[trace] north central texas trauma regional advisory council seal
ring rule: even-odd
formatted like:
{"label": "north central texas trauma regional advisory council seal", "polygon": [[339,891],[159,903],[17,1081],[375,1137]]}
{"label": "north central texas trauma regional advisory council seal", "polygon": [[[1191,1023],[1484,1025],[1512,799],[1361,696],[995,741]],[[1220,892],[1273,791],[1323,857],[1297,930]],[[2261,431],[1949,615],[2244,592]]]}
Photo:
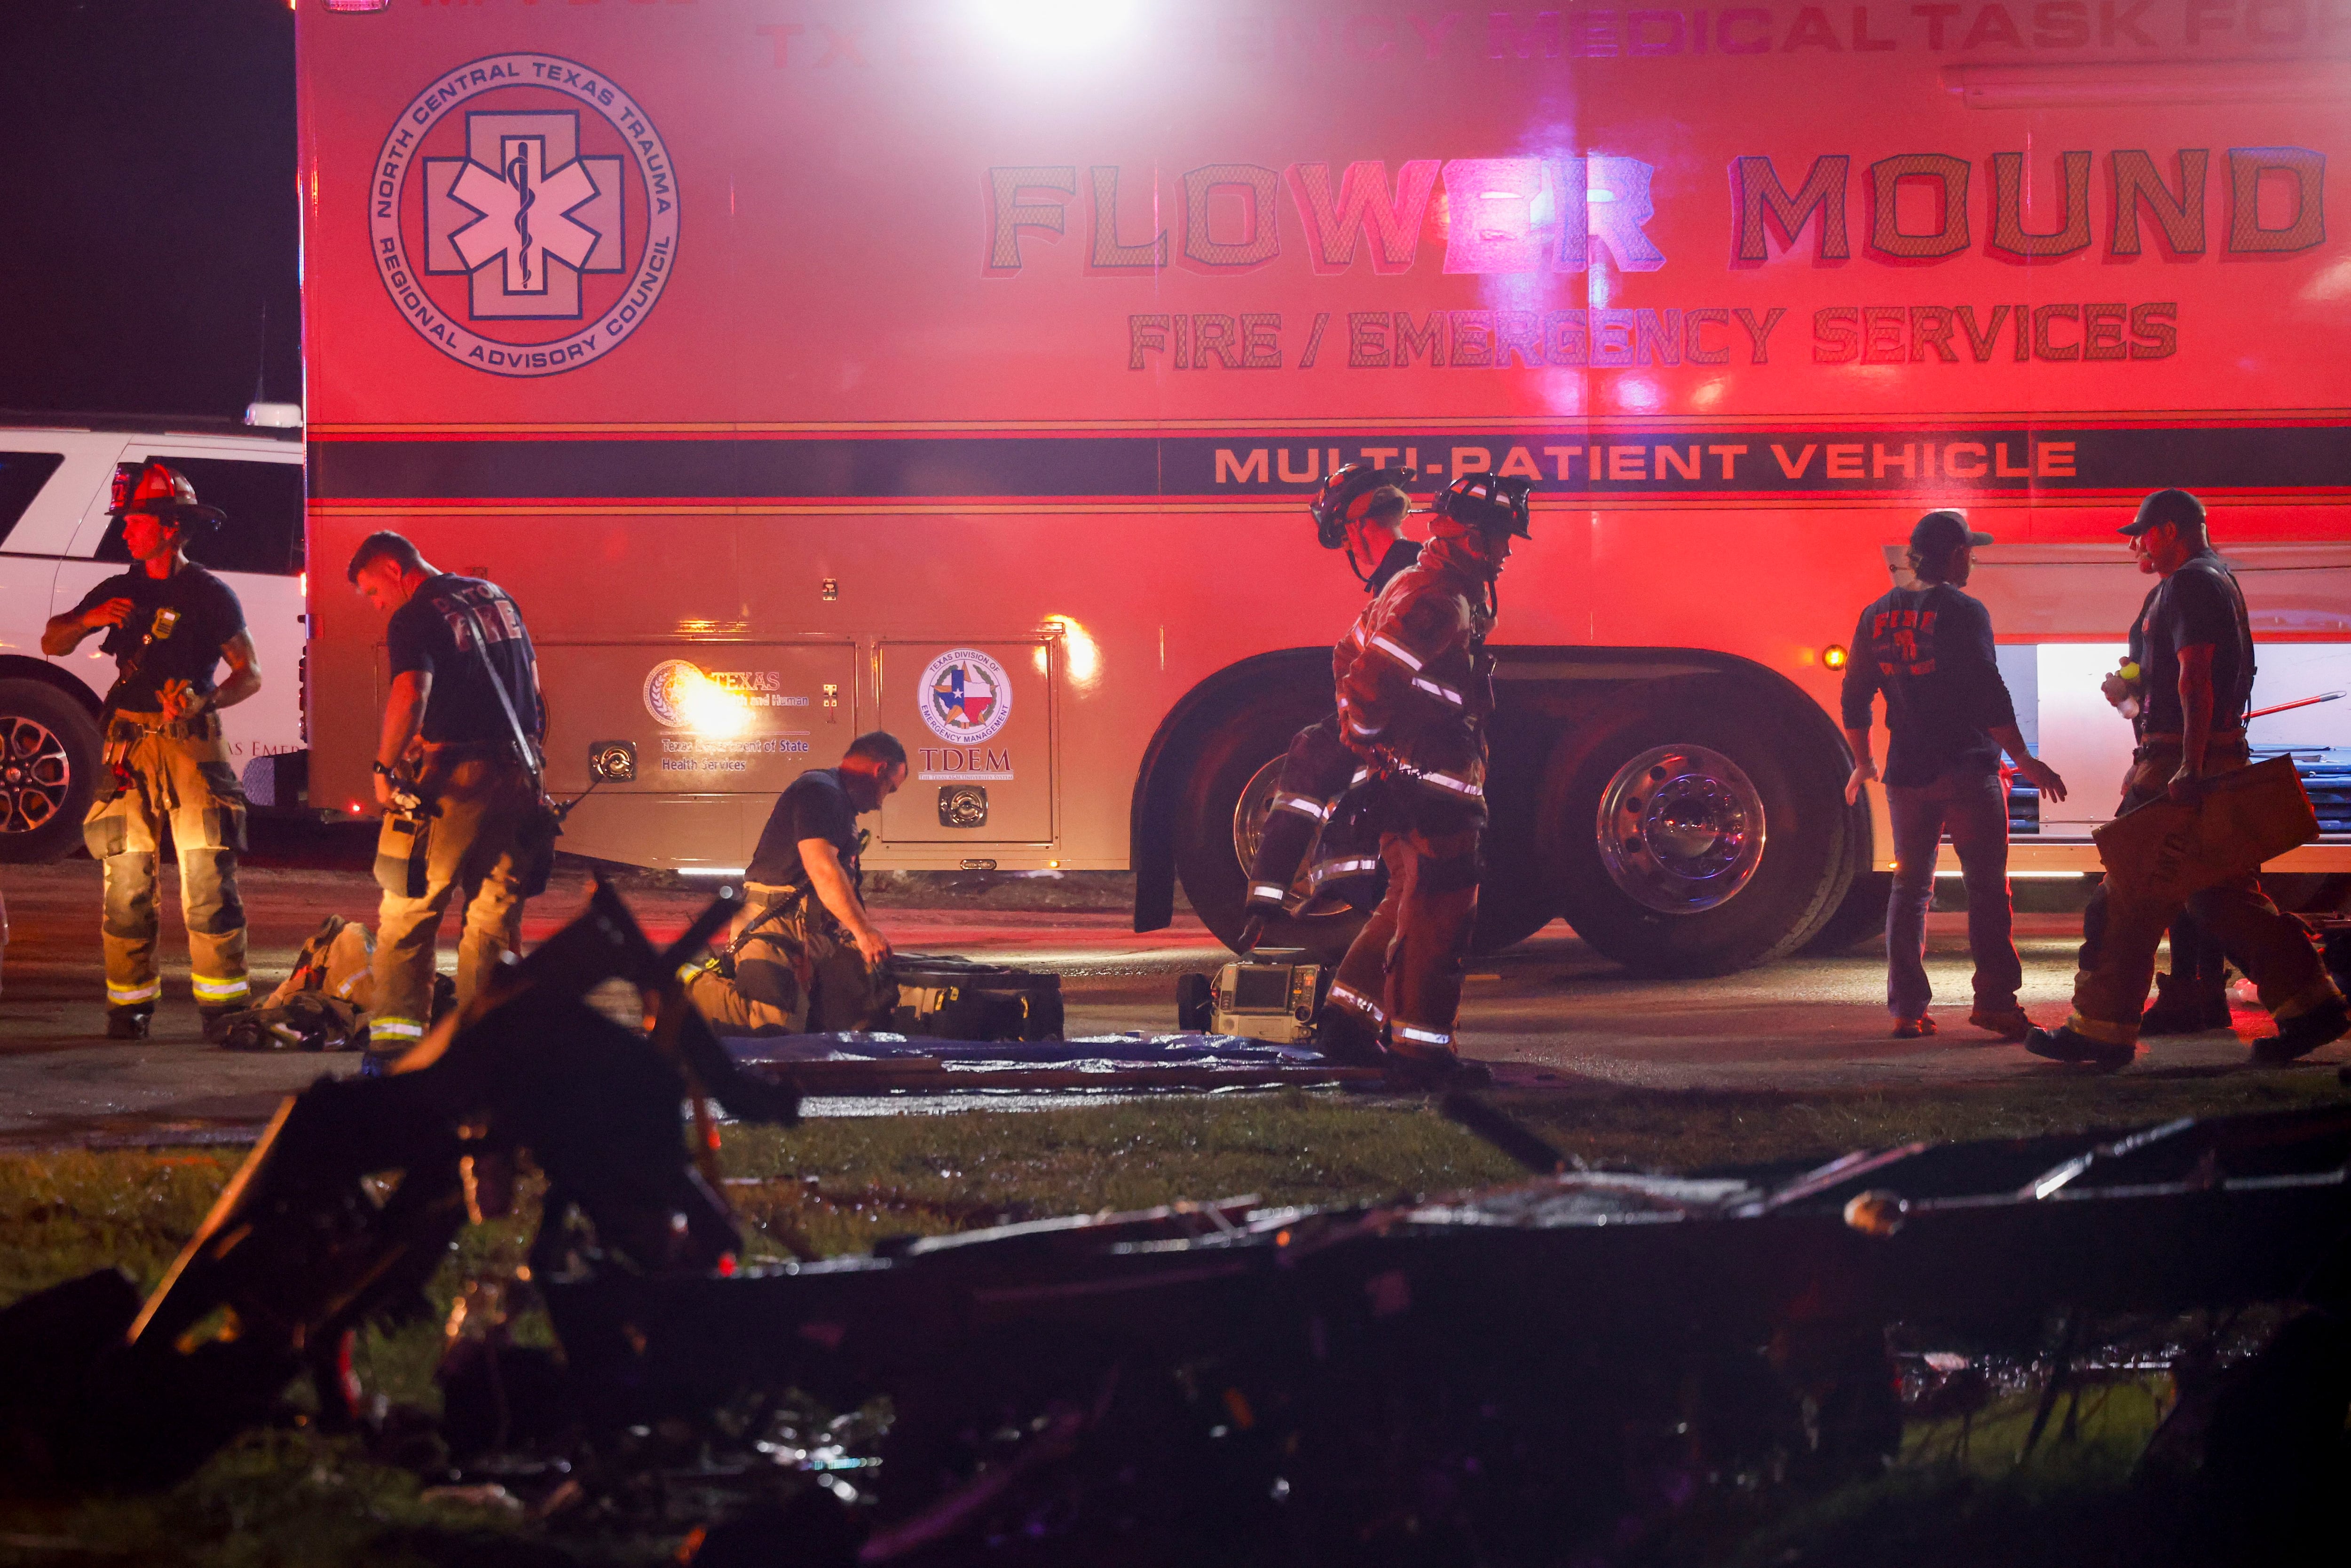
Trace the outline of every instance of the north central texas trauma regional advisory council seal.
{"label": "north central texas trauma regional advisory council seal", "polygon": [[678,184],[665,147],[645,111],[601,74],[558,56],[518,51],[480,58],[444,73],[415,97],[392,125],[369,184],[370,234],[375,266],[396,307],[419,334],[463,364],[495,374],[534,377],[574,369],[604,356],[644,322],[674,271],[678,233]]}

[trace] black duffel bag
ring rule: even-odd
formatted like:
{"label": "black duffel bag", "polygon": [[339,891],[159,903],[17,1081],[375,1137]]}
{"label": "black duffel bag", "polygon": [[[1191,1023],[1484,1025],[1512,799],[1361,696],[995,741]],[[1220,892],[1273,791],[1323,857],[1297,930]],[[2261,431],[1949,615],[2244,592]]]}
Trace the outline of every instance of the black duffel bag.
{"label": "black duffel bag", "polygon": [[897,1030],[907,1035],[973,1041],[1016,1040],[1030,1042],[1061,1040],[1064,1027],[1060,976],[956,957],[896,954],[889,960],[889,974],[899,988],[894,1020]]}

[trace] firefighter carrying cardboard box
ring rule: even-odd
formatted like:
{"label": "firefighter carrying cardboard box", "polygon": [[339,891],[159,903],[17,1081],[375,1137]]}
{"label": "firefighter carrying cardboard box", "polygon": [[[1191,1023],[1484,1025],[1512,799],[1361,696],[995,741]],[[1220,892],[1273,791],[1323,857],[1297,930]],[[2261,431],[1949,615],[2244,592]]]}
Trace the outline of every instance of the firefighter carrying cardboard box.
{"label": "firefighter carrying cardboard box", "polygon": [[[2246,726],[2255,673],[2254,647],[2243,597],[2230,570],[2211,548],[2205,507],[2187,491],[2168,487],[2147,496],[2122,534],[2129,538],[2142,571],[2163,579],[2138,625],[2138,679],[2116,673],[2103,688],[2110,702],[2138,699],[2142,720],[2121,804],[2122,813],[2166,799],[2181,807],[2199,807],[2213,779],[2249,768]],[[2351,1018],[2306,929],[2278,910],[2259,886],[2255,855],[2237,873],[2183,895],[2167,881],[2118,874],[2137,867],[2110,868],[2085,908],[2072,1017],[2063,1028],[2032,1030],[2026,1047],[2044,1058],[2114,1070],[2134,1060],[2158,944],[2184,904],[2255,981],[2278,1031],[2253,1043],[2253,1060],[2273,1065],[2295,1060],[2346,1034]]]}

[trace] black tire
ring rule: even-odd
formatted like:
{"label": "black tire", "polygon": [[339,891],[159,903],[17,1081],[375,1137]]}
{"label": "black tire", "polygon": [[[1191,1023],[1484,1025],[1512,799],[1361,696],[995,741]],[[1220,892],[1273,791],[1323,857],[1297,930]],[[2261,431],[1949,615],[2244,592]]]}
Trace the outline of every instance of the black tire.
{"label": "black tire", "polygon": [[2290,914],[2327,915],[2342,909],[2351,894],[2351,875],[2319,873],[2264,873],[2260,880],[2262,890],[2283,912]]}
{"label": "black tire", "polygon": [[74,697],[36,679],[0,679],[0,862],[28,863],[60,860],[81,842],[80,828],[95,796],[102,761],[102,739],[93,717]]}
{"label": "black tire", "polygon": [[1543,875],[1536,853],[1543,767],[1556,738],[1556,726],[1507,709],[1497,715],[1489,732],[1489,762],[1487,787],[1490,815],[1484,835],[1479,901],[1469,945],[1474,955],[1493,954],[1531,936],[1550,924],[1561,913],[1555,884]]}
{"label": "black tire", "polygon": [[1206,1032],[1213,1018],[1213,979],[1207,975],[1195,972],[1179,975],[1176,979],[1176,1030],[1185,1032]]}
{"label": "black tire", "polygon": [[1848,891],[1824,925],[1803,946],[1804,953],[1817,956],[1832,956],[1847,953],[1864,942],[1883,937],[1887,907],[1893,886],[1893,872],[1856,871]]}
{"label": "black tire", "polygon": [[[1175,834],[1175,863],[1186,897],[1207,928],[1229,947],[1235,945],[1245,920],[1246,872],[1235,847],[1234,817],[1244,789],[1262,768],[1283,754],[1298,730],[1322,718],[1328,706],[1302,695],[1283,693],[1228,716],[1202,739],[1181,800]],[[1300,918],[1281,917],[1270,922],[1258,945],[1260,949],[1301,949],[1311,960],[1333,961],[1342,956],[1366,916],[1348,911]]]}
{"label": "black tire", "polygon": [[[1546,769],[1539,853],[1570,924],[1593,947],[1635,972],[1671,977],[1728,973],[1787,956],[1809,941],[1837,911],[1855,872],[1842,751],[1806,736],[1803,716],[1768,695],[1719,681],[1645,683],[1590,729],[1562,736]],[[1621,875],[1657,898],[1684,900],[1671,912],[1635,896],[1604,860],[1598,826],[1604,794],[1613,790],[1629,813]],[[1650,831],[1701,819],[1713,826],[1671,832]],[[1670,863],[1694,870],[1687,880],[1667,874]]]}

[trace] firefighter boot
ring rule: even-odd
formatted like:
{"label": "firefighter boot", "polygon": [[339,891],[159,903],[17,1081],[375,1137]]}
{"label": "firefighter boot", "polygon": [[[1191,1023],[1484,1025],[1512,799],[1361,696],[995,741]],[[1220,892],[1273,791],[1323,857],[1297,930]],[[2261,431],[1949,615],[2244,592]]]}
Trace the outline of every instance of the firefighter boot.
{"label": "firefighter boot", "polygon": [[2141,1020],[2141,1035],[2182,1035],[2231,1027],[2232,1020],[2224,987],[2209,988],[2197,984],[2193,977],[2173,974],[2158,974],[2155,979],[2158,998],[2146,1009]]}
{"label": "firefighter boot", "polygon": [[1334,1064],[1386,1067],[1392,1060],[1381,1042],[1379,1026],[1354,1008],[1345,1005],[1333,1006],[1327,1002],[1317,1017],[1312,1034],[1306,1043]]}
{"label": "firefighter boot", "polygon": [[2252,1058],[2262,1065],[2281,1065],[2299,1059],[2351,1031],[2351,1006],[2340,995],[2280,1022],[2276,1035],[2253,1042]]}
{"label": "firefighter boot", "polygon": [[2034,1027],[2024,1041],[2027,1051],[2043,1058],[2070,1064],[2091,1066],[2105,1071],[2116,1071],[2134,1061],[2137,1050],[2135,1041],[2108,1042],[2077,1031],[2069,1024],[2053,1030]]}
{"label": "firefighter boot", "polygon": [[1421,1052],[1392,1051],[1386,1059],[1388,1086],[1405,1092],[1437,1092],[1484,1088],[1494,1082],[1491,1071],[1483,1063],[1464,1059],[1450,1050]]}
{"label": "firefighter boot", "polygon": [[117,1040],[143,1040],[149,1037],[152,1008],[110,1007],[108,1010],[105,1030],[105,1038]]}

